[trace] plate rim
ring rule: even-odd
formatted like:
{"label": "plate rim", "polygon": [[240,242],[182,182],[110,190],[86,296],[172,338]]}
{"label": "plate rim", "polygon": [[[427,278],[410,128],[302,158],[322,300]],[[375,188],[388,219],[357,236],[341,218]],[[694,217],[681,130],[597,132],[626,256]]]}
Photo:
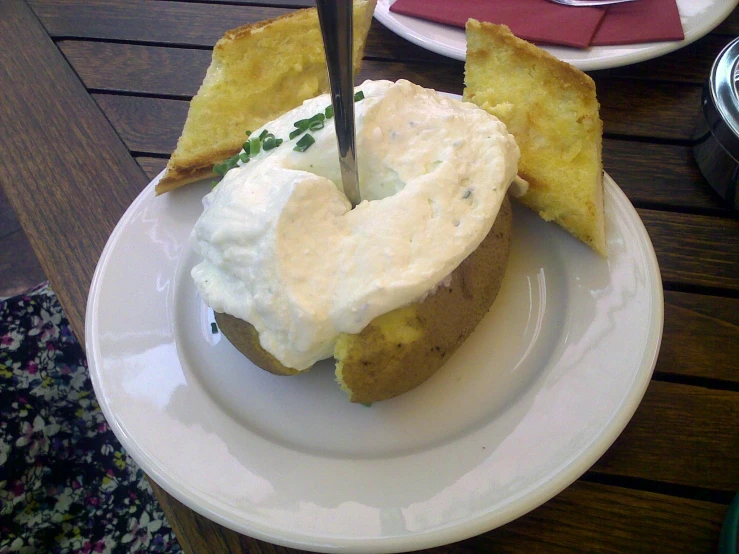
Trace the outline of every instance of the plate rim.
{"label": "plate rim", "polygon": [[[685,38],[681,41],[670,41],[645,43],[636,51],[615,56],[604,59],[589,59],[581,60],[561,57],[557,55],[557,49],[563,47],[542,45],[541,48],[548,51],[560,59],[584,71],[588,71],[615,68],[650,60],[675,51],[687,46],[705,36],[722,23],[739,3],[739,0],[724,0],[724,9],[716,12],[721,15],[711,19],[708,23],[685,33]],[[464,62],[466,58],[465,48],[443,44],[415,31],[402,23],[402,19],[409,16],[394,15],[389,11],[389,7],[396,0],[378,0],[375,10],[374,16],[381,24],[394,33],[420,47],[444,56]],[[429,21],[423,22],[445,28],[449,26],[447,26]],[[452,29],[457,32],[464,36],[464,29]],[[594,48],[603,49],[613,48],[609,46],[600,46]],[[714,4],[722,5],[720,0],[714,0]],[[679,5],[681,0],[677,0]],[[637,47],[641,45],[631,45]]]}

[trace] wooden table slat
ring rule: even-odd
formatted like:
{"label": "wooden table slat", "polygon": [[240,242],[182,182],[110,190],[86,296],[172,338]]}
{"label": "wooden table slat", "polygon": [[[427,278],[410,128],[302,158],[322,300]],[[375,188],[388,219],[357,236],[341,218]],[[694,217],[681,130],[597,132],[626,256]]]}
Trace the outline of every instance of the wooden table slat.
{"label": "wooden table slat", "polygon": [[612,78],[601,78],[596,77],[595,81],[601,109],[600,114],[603,121],[605,134],[677,141],[690,141],[701,109],[701,86],[676,83],[654,83],[638,80],[620,82]]}
{"label": "wooden table slat", "polygon": [[146,181],[145,176],[77,78],[32,12],[23,2],[2,2],[0,6],[0,87],[4,94],[0,107],[0,134],[3,138],[4,153],[0,158],[0,181],[65,309],[77,337],[84,345],[84,313],[89,285],[101,251],[116,222]]}
{"label": "wooden table slat", "polygon": [[115,0],[28,0],[29,4],[52,37],[71,37],[118,40],[206,47],[212,47],[225,31],[244,25],[283,15],[293,10],[278,7],[260,6],[237,6],[226,4],[211,4],[196,2],[175,2],[151,0],[129,0],[122,2]]}
{"label": "wooden table slat", "polygon": [[[170,97],[175,96],[192,97],[198,90],[211,59],[211,51],[114,43],[61,40],[58,45],[88,88],[97,90]],[[356,79],[358,83],[369,78],[408,79],[424,86],[434,87],[449,92],[461,93],[463,86],[463,64],[459,62],[447,63],[435,68],[433,74],[427,74],[428,65],[420,62],[388,63],[365,59],[362,70]]]}
{"label": "wooden table slat", "polygon": [[734,37],[721,34],[709,34],[699,43],[694,43],[676,51],[654,59],[635,64],[617,68],[592,72],[593,77],[621,77],[630,79],[653,80],[661,80],[673,82],[684,82],[698,84],[704,83],[708,77],[715,58],[720,52]]}
{"label": "wooden table slat", "polygon": [[638,206],[646,204],[663,208],[693,209],[711,211],[717,214],[730,215],[730,209],[705,180],[696,163],[690,146],[639,142],[605,138],[603,145],[603,158],[604,168],[623,190],[634,204]]}
{"label": "wooden table slat", "polygon": [[666,291],[665,296],[665,319],[662,345],[655,370],[660,373],[686,375],[703,378],[724,380],[735,383],[739,381],[739,299]]}
{"label": "wooden table slat", "polygon": [[[86,1],[82,0],[31,0],[30,3],[52,36],[83,39],[103,39],[121,41],[155,43],[162,45],[178,45],[201,48],[211,48],[226,30],[288,13],[297,6],[286,9],[276,2],[274,7],[256,6],[237,6],[231,5],[150,0],[139,0],[123,3],[114,3],[109,0]],[[454,63],[454,61],[412,44],[373,20],[365,51],[365,57],[443,63]],[[156,25],[151,18],[156,17]],[[194,33],[193,28],[201,32]]]}
{"label": "wooden table slat", "polygon": [[648,231],[656,252],[663,281],[680,284],[728,289],[735,291],[739,290],[739,220],[687,214],[658,212],[654,210],[639,209],[638,212]]}
{"label": "wooden table slat", "polygon": [[717,390],[666,382],[652,381],[643,400],[632,419],[613,447],[592,467],[594,471],[616,475],[733,492],[739,489],[739,425],[739,392]]}

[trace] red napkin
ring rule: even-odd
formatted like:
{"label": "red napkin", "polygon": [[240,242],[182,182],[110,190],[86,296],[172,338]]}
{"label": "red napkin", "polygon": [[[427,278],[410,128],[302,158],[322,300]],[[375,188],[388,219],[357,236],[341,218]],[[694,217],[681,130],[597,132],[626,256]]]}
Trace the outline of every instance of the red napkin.
{"label": "red napkin", "polygon": [[591,45],[631,44],[635,43],[670,40],[680,40],[684,38],[676,0],[645,0],[603,8],[589,8],[561,6],[545,0],[398,0],[389,8],[394,12],[463,28],[468,18],[507,25],[515,35],[532,42],[585,48]]}
{"label": "red napkin", "polygon": [[640,0],[636,2],[609,6],[607,14],[596,33],[591,45],[619,45],[651,42],[683,40],[684,36],[679,13],[675,0]]}

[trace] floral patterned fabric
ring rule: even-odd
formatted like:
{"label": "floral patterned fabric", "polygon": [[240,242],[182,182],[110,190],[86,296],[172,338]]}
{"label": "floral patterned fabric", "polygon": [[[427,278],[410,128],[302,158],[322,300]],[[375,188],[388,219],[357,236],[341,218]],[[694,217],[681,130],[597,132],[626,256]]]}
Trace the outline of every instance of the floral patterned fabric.
{"label": "floral patterned fabric", "polygon": [[0,554],[107,553],[182,552],[142,472],[122,448],[111,431],[96,401],[88,375],[84,353],[74,336],[52,290],[45,284],[24,295],[0,300]]}

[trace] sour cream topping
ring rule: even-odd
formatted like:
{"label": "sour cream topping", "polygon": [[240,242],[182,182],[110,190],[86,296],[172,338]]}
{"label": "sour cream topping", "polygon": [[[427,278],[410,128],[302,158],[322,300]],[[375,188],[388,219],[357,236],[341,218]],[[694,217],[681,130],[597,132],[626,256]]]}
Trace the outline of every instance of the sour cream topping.
{"label": "sour cream topping", "polygon": [[490,231],[508,188],[516,176],[519,149],[503,123],[479,108],[402,80],[366,82],[358,87],[366,97],[355,104],[358,162],[362,202],[353,209],[342,191],[333,118],[321,130],[312,132],[316,143],[303,153],[292,150],[299,137],[287,140],[295,122],[322,112],[331,103],[328,94],[310,100],[263,127],[285,141],[280,147],[261,153],[246,164],[231,170],[204,200],[206,207],[191,235],[192,246],[204,259],[191,272],[202,298],[217,312],[225,312],[251,323],[259,333],[261,345],[286,366],[302,370],[331,355],[339,333],[359,333],[373,318],[418,300],[444,280],[480,243]]}

